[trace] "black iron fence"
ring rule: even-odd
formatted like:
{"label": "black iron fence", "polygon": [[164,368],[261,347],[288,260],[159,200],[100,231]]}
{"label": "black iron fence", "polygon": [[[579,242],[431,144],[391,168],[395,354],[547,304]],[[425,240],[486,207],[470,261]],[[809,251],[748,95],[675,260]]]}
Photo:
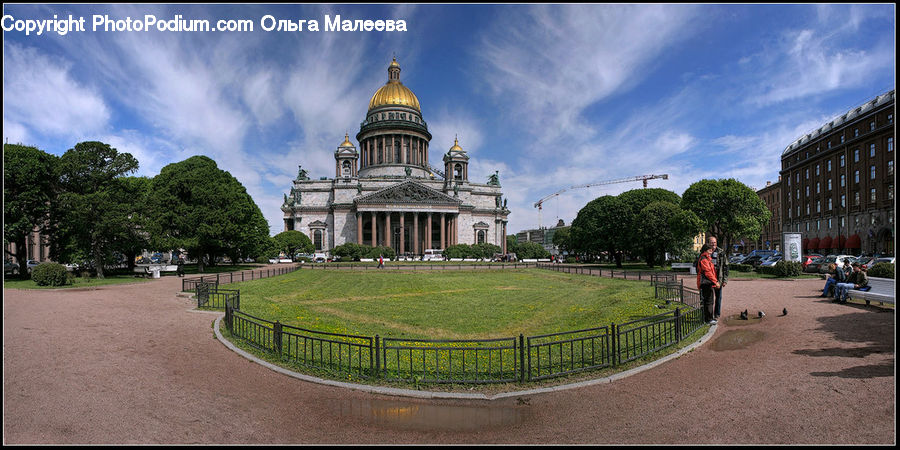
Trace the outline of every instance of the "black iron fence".
{"label": "black iron fence", "polygon": [[[671,274],[650,273],[644,278],[654,284],[654,298],[685,305],[668,312],[621,324],[527,337],[523,336],[480,340],[439,340],[383,338],[325,332],[290,326],[249,315],[239,309],[240,295],[236,290],[223,290],[210,283],[197,283],[198,306],[204,300],[203,307],[225,307],[225,324],[228,331],[258,349],[276,354],[284,361],[343,375],[354,375],[364,378],[423,383],[495,383],[535,381],[590,370],[616,366],[636,360],[676,344],[704,326],[698,291],[686,288]],[[584,273],[600,276],[598,271]]]}
{"label": "black iron fence", "polygon": [[228,272],[191,278],[184,278],[182,281],[182,292],[195,292],[198,284],[203,283],[211,284],[215,286],[219,285],[265,278],[289,273],[300,269],[302,265],[292,265],[290,266],[269,268],[256,270],[236,272]]}

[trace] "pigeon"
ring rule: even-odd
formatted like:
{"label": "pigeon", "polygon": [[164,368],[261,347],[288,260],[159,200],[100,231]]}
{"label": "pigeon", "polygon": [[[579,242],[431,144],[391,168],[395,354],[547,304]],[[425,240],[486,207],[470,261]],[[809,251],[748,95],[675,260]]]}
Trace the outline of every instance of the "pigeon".
{"label": "pigeon", "polygon": [[747,320],[748,318],[748,311],[746,310],[740,314],[740,318],[743,320]]}
{"label": "pigeon", "polygon": [[761,311],[758,312],[758,317],[761,318],[765,316],[765,313]]}
{"label": "pigeon", "polygon": [[783,310],[783,314],[785,317],[788,313],[786,308],[784,308]]}

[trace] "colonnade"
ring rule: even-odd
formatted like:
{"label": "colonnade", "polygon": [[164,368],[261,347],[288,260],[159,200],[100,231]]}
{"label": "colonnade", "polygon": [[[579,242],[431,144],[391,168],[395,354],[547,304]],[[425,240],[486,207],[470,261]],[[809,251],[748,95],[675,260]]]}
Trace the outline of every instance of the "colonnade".
{"label": "colonnade", "polygon": [[361,143],[360,168],[383,164],[405,164],[425,167],[428,163],[428,140],[415,136],[399,134],[383,134],[366,138]]}
{"label": "colonnade", "polygon": [[400,212],[362,211],[356,213],[357,221],[357,243],[375,247],[381,245],[394,248],[400,254],[423,254],[425,249],[444,249],[448,246],[458,244],[458,213],[432,212]]}

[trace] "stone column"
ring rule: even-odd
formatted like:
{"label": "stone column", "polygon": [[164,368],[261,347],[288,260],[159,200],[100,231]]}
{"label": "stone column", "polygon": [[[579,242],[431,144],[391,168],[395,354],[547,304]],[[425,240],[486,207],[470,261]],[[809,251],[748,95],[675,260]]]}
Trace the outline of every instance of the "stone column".
{"label": "stone column", "polygon": [[507,253],[506,227],[506,223],[504,222],[502,223],[503,233],[503,238],[501,243],[502,249],[502,253],[505,254]]}
{"label": "stone column", "polygon": [[431,248],[432,244],[432,212],[428,212],[427,215],[426,230],[425,249]]}
{"label": "stone column", "polygon": [[387,211],[386,216],[385,223],[385,246],[390,248],[391,244],[391,236],[392,232],[391,225],[391,213]]}
{"label": "stone column", "polygon": [[445,231],[446,229],[446,218],[445,213],[441,213],[441,218],[440,241],[440,247],[442,250],[446,249]]}
{"label": "stone column", "polygon": [[413,215],[414,222],[413,225],[413,254],[419,254],[419,239],[418,230],[419,224],[418,220],[419,212],[415,212]]}
{"label": "stone column", "polygon": [[356,217],[357,215],[357,244],[363,244],[362,221],[362,214],[361,212],[357,212]]}
{"label": "stone column", "polygon": [[400,225],[399,246],[400,254],[405,253],[405,240],[404,236],[405,232],[405,212],[400,211]]}
{"label": "stone column", "polygon": [[374,212],[370,212],[371,220],[371,234],[372,232],[371,243],[372,247],[376,247],[377,237],[377,230],[376,225],[377,217],[377,213]]}

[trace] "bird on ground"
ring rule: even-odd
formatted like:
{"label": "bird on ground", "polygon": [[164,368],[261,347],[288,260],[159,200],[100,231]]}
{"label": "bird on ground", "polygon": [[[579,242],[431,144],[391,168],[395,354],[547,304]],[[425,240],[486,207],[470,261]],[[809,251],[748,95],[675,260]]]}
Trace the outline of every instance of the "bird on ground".
{"label": "bird on ground", "polygon": [[785,317],[788,313],[786,308],[784,308],[783,310],[783,314]]}
{"label": "bird on ground", "polygon": [[763,311],[759,311],[758,313],[758,317],[761,318],[765,316],[765,313]]}
{"label": "bird on ground", "polygon": [[746,310],[740,314],[740,318],[743,320],[747,320],[748,318],[748,311]]}

